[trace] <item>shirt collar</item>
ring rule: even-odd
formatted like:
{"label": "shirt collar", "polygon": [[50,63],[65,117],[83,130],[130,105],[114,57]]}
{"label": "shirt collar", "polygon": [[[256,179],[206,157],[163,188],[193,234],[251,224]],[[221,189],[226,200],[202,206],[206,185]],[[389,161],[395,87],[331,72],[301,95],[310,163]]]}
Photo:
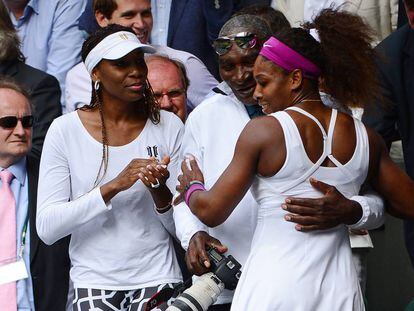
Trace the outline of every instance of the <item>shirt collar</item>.
{"label": "shirt collar", "polygon": [[233,97],[236,101],[244,105],[250,118],[252,119],[259,116],[263,116],[265,114],[262,112],[262,108],[258,105],[246,105],[239,101],[228,84],[224,81],[217,86],[217,88],[218,88],[222,91],[229,96]]}
{"label": "shirt collar", "polygon": [[244,105],[247,111],[250,118],[251,119],[252,119],[259,116],[263,116],[265,114],[262,112],[262,108],[258,105]]}
{"label": "shirt collar", "polygon": [[38,0],[30,0],[29,3],[28,3],[26,8],[29,7],[37,14],[39,14],[38,6],[39,6]]}
{"label": "shirt collar", "polygon": [[[7,170],[11,172],[14,176],[20,183],[23,187],[25,185],[26,175],[26,157],[23,157],[23,158],[14,164],[8,167]],[[0,171],[4,170],[4,168],[0,167]]]}

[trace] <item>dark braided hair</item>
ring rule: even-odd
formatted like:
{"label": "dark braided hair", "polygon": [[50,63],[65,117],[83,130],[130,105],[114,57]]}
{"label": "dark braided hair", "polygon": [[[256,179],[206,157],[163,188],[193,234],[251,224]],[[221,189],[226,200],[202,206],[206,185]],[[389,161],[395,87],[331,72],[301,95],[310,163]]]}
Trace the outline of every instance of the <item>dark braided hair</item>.
{"label": "dark braided hair", "polygon": [[[91,103],[80,108],[80,110],[87,111],[98,109],[101,121],[102,143],[103,148],[101,164],[94,184],[95,187],[101,182],[105,175],[108,167],[109,154],[108,139],[101,95],[101,86],[96,89],[93,80],[92,83]],[[82,47],[81,56],[84,63],[87,56],[93,48],[105,38],[114,33],[121,31],[126,31],[135,34],[131,28],[122,26],[115,24],[111,24],[106,27],[98,29],[98,30],[87,38]],[[147,79],[146,80],[146,85],[144,90],[143,97],[140,101],[140,105],[136,109],[142,109],[143,115],[151,120],[153,124],[158,124],[160,121],[160,107],[153,94],[153,91]]]}
{"label": "dark braided hair", "polygon": [[[352,106],[366,106],[373,102],[375,98],[379,97],[380,92],[375,63],[376,54],[371,44],[374,39],[374,33],[364,21],[359,16],[343,11],[329,8],[321,11],[312,22],[303,24],[303,28],[285,28],[278,32],[275,37],[317,65],[322,70],[323,87],[325,92],[331,95],[343,105]],[[318,32],[320,43],[308,32],[314,28]]]}

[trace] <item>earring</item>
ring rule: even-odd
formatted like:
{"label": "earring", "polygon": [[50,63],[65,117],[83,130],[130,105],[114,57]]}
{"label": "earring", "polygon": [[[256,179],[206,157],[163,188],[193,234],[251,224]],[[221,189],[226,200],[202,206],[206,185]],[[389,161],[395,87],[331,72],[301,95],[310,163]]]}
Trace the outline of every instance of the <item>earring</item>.
{"label": "earring", "polygon": [[100,87],[100,83],[99,80],[96,80],[94,83],[94,87],[95,91],[98,91]]}

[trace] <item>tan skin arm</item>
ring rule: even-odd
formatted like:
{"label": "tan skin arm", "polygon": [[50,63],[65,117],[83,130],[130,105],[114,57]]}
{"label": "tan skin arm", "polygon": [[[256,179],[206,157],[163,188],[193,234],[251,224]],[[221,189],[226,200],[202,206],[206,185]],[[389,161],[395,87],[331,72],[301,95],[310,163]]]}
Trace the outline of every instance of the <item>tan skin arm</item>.
{"label": "tan skin arm", "polygon": [[367,128],[370,145],[370,163],[368,180],[369,179],[374,189],[382,195],[388,202],[388,207],[387,211],[394,216],[405,219],[414,219],[414,181],[401,169],[393,162],[389,155],[389,152],[382,138],[374,130]]}
{"label": "tan skin arm", "polygon": [[[248,190],[251,185],[254,175],[258,173],[265,176],[273,176],[279,169],[269,169],[266,165],[270,151],[273,152],[272,158],[273,164],[280,169],[285,159],[285,151],[280,147],[284,145],[283,133],[278,121],[271,121],[268,116],[266,122],[255,120],[250,121],[240,136],[236,146],[236,150],[232,161],[220,178],[209,191],[198,191],[193,193],[190,200],[190,208],[195,215],[208,226],[213,227],[223,223],[229,216]],[[368,179],[372,184],[374,189],[387,199],[390,204],[388,211],[396,217],[414,219],[414,183],[407,174],[394,164],[390,158],[385,144],[378,134],[367,128],[370,145],[370,162]],[[180,184],[176,189],[183,194],[186,185],[193,180],[203,180],[202,174],[193,158],[190,162],[192,170],[188,169],[184,161],[182,165],[183,175],[179,177]],[[268,146],[273,144],[279,145],[277,153]]]}
{"label": "tan skin arm", "polygon": [[[195,215],[204,223],[210,227],[214,227],[223,223],[230,215],[239,202],[240,202],[250,187],[256,172],[265,175],[274,175],[283,164],[285,157],[285,148],[279,148],[275,156],[274,149],[268,147],[276,143],[279,146],[284,146],[284,138],[282,129],[278,121],[272,117],[264,117],[250,121],[242,132],[238,140],[232,161],[212,188],[208,191],[197,191],[193,193],[190,199],[190,208]],[[195,160],[196,159],[190,159],[191,171],[188,167],[184,160],[182,166],[183,175],[179,176],[180,185],[176,189],[183,195],[185,186],[189,184],[192,180],[203,180],[203,176]],[[267,165],[270,152],[273,160],[272,167]]]}

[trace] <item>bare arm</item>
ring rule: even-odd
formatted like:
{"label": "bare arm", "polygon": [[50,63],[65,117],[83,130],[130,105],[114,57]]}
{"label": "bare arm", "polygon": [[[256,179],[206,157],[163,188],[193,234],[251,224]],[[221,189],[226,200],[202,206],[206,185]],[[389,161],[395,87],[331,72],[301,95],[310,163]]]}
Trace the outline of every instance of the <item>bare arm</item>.
{"label": "bare arm", "polygon": [[[249,189],[256,173],[260,157],[263,151],[270,143],[274,143],[275,136],[281,136],[283,139],[283,133],[279,125],[274,118],[267,117],[250,121],[241,134],[238,140],[233,158],[230,164],[212,188],[208,191],[200,191],[194,192],[190,199],[189,206],[192,211],[202,222],[211,227],[217,226],[226,220]],[[188,168],[185,160],[182,164],[183,175],[179,177],[180,185],[176,189],[184,194],[185,187],[193,180],[202,180],[203,176],[195,160],[190,160],[191,169]]]}
{"label": "bare arm", "polygon": [[387,199],[388,203],[388,212],[394,216],[402,218],[414,219],[414,206],[412,202],[414,202],[414,182],[408,175],[395,164],[389,156],[385,143],[379,135],[371,129],[367,129],[370,143],[370,165],[369,178],[375,190]]}

